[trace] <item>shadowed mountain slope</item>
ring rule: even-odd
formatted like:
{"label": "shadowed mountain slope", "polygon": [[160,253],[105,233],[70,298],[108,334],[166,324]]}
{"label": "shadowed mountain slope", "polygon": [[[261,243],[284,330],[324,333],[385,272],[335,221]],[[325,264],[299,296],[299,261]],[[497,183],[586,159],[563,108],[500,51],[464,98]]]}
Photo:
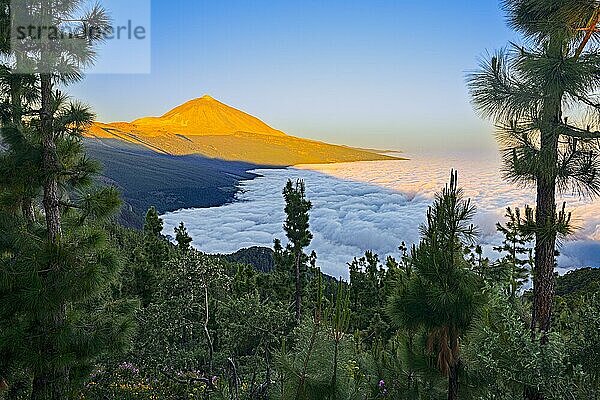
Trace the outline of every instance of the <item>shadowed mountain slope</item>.
{"label": "shadowed mountain slope", "polygon": [[116,186],[121,190],[125,205],[122,212],[121,221],[126,226],[141,227],[145,213],[150,206],[155,206],[160,213],[172,211],[183,208],[218,206],[233,201],[240,181],[255,178],[257,175],[245,171],[259,167],[253,164],[210,159],[199,155],[181,156],[159,154],[141,146],[112,139],[85,139],[84,143],[90,157],[101,162],[103,166],[102,179],[105,183]]}

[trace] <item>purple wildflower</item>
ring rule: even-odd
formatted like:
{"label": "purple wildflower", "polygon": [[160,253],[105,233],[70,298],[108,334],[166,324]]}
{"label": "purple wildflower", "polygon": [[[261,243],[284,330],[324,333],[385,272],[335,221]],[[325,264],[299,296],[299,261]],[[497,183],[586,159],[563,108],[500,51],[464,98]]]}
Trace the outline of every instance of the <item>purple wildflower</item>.
{"label": "purple wildflower", "polygon": [[134,374],[138,374],[139,373],[139,369],[134,366],[131,362],[124,362],[119,365],[119,367],[120,369],[129,371],[130,372]]}

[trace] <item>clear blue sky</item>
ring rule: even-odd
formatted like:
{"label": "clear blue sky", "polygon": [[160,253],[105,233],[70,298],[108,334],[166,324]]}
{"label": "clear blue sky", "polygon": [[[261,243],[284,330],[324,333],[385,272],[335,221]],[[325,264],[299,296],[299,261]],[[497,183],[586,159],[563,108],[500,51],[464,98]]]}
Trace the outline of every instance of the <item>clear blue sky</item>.
{"label": "clear blue sky", "polygon": [[[465,85],[465,73],[477,67],[478,57],[516,38],[507,28],[498,2],[466,0],[394,1],[366,0],[291,1],[255,0],[218,1],[198,0],[152,0],[151,73],[135,75],[115,74],[89,75],[85,81],[71,88],[73,94],[93,106],[101,121],[131,120],[141,116],[158,115],[190,99],[207,94],[259,117],[269,124],[290,134],[351,145],[406,149],[437,147],[461,147],[468,143],[475,147],[492,141],[490,125],[480,120],[471,107]],[[135,21],[136,10],[128,10]]]}

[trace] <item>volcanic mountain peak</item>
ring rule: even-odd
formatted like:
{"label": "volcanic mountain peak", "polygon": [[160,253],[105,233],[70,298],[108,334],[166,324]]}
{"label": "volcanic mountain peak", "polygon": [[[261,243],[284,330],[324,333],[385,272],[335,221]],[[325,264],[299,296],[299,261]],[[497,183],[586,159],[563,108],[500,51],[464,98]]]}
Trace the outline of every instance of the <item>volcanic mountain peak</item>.
{"label": "volcanic mountain peak", "polygon": [[281,131],[275,130],[257,118],[243,112],[218,101],[206,94],[205,96],[189,101],[173,109],[160,117],[151,117],[135,120],[132,124],[139,128],[145,128],[167,130],[177,133],[193,135],[229,135],[241,132],[281,136],[284,135]]}
{"label": "volcanic mountain peak", "polygon": [[195,99],[190,100],[179,106],[178,106],[164,114],[161,118],[171,118],[176,115],[180,114],[195,113],[207,108],[218,108],[229,109],[241,112],[241,111],[231,108],[207,94],[203,96]]}
{"label": "volcanic mountain peak", "polygon": [[372,151],[328,144],[311,140],[290,136],[271,127],[257,118],[220,102],[209,96],[205,95],[175,108],[160,117],[148,117],[139,119],[130,123],[94,124],[86,134],[90,137],[101,139],[116,139],[141,145],[160,153],[180,155],[197,154],[230,161],[243,161],[263,165],[273,165],[284,166],[300,164],[384,160],[392,160],[396,158]]}

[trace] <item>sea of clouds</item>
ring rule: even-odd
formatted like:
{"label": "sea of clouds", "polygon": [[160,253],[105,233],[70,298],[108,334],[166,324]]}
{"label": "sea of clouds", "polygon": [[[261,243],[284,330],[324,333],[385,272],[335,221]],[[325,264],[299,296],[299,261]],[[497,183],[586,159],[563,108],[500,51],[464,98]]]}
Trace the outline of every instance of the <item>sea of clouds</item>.
{"label": "sea of clouds", "polygon": [[[478,209],[474,222],[480,229],[479,241],[488,257],[498,256],[492,249],[503,239],[495,230],[496,222],[504,220],[505,207],[521,207],[534,204],[534,193],[532,189],[520,188],[506,182],[501,175],[498,156],[446,155],[441,156],[415,156],[406,161],[381,161],[302,166],[285,169],[269,169],[252,171],[262,175],[254,180],[242,182],[235,202],[220,207],[181,210],[164,215],[165,234],[172,236],[174,228],[183,220],[194,240],[193,245],[200,250],[210,253],[230,253],[246,247],[257,246],[271,247],[275,237],[286,243],[282,225],[285,218],[282,190],[287,180],[304,179],[308,196],[313,205],[310,222],[314,238],[309,249],[317,252],[319,265],[324,272],[334,276],[347,277],[347,263],[369,250],[376,252],[383,260],[387,255],[398,256],[400,242],[418,243],[420,226],[436,192],[444,186],[449,179],[451,169],[459,170],[459,183]],[[580,228],[575,236],[563,244],[559,264],[562,271],[583,266],[600,267],[600,203],[568,194],[563,199],[574,216],[574,221]]]}

